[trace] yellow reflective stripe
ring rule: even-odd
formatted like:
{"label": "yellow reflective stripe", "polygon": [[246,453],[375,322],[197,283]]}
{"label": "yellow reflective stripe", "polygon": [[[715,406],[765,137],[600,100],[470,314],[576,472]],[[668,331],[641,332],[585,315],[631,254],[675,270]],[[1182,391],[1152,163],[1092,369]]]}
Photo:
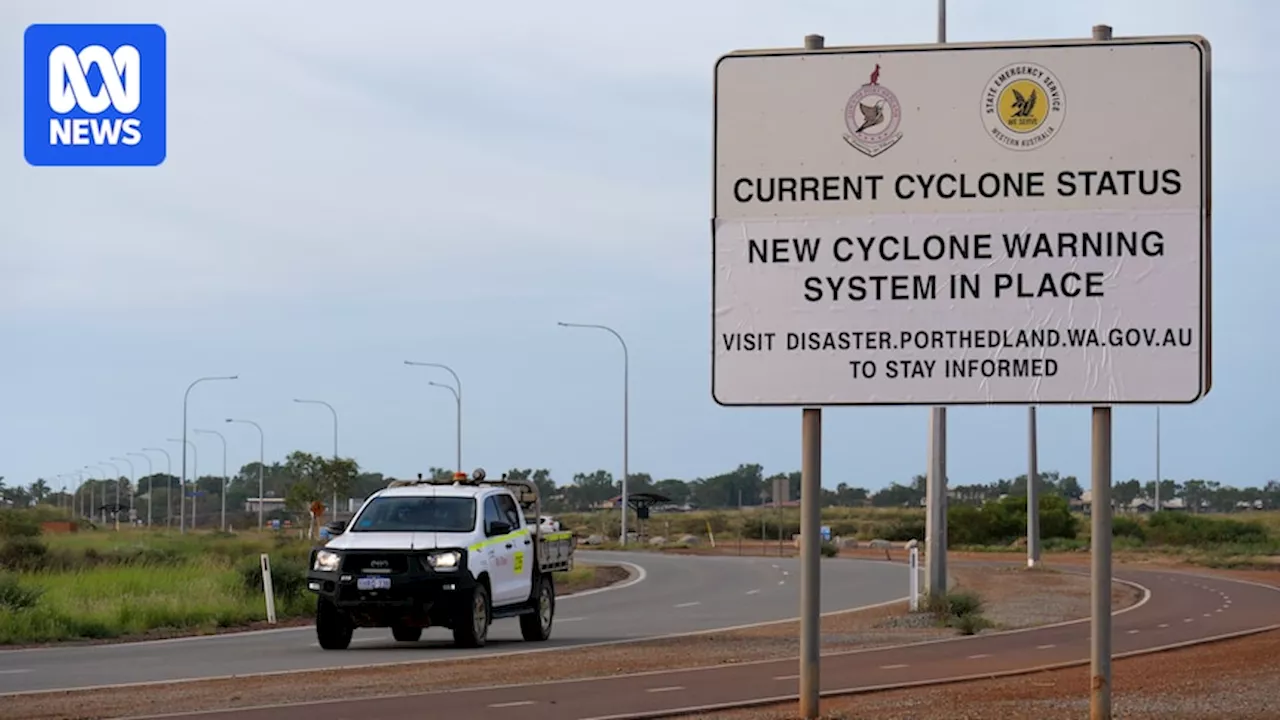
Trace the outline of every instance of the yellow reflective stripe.
{"label": "yellow reflective stripe", "polygon": [[546,535],[545,539],[549,541],[556,540],[563,540],[572,538],[572,532],[559,532]]}
{"label": "yellow reflective stripe", "polygon": [[495,544],[507,541],[507,540],[526,535],[529,533],[528,527],[520,530],[507,534],[487,539],[475,544],[468,546],[468,551],[476,551]]}

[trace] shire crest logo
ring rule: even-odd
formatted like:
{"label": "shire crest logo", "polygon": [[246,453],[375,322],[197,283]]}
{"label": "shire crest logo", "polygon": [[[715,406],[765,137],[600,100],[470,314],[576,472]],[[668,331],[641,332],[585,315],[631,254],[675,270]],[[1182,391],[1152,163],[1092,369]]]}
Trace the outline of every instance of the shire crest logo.
{"label": "shire crest logo", "polygon": [[879,84],[880,65],[876,64],[867,83],[861,86],[847,101],[845,111],[845,122],[849,132],[842,137],[849,145],[870,157],[874,157],[886,151],[898,142],[902,136],[899,126],[901,122],[901,105],[895,94],[886,87]]}
{"label": "shire crest logo", "polygon": [[161,26],[153,24],[32,24],[24,33],[24,155],[32,166],[157,166],[164,162],[167,153],[166,92],[166,33]]}
{"label": "shire crest logo", "polygon": [[1049,69],[1035,63],[1023,62],[1008,65],[997,71],[989,80],[984,90],[981,103],[981,115],[989,137],[1005,148],[1017,151],[1027,151],[1042,147],[1059,134],[1065,117],[1066,97],[1062,83]]}

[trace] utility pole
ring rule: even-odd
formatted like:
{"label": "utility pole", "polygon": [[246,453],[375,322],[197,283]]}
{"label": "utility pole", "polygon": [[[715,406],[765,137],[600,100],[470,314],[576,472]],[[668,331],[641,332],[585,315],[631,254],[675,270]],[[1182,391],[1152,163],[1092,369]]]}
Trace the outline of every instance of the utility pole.
{"label": "utility pole", "polygon": [[428,385],[449,390],[455,398],[456,418],[456,422],[457,466],[457,472],[464,472],[461,466],[461,396],[458,390],[452,386],[432,381],[428,381]]}
{"label": "utility pole", "polygon": [[[231,376],[215,376],[199,378],[190,383],[184,394],[183,404],[182,441],[183,445],[182,468],[182,476],[180,482],[181,491],[180,496],[185,496],[186,482],[186,450],[189,443],[188,436],[188,407],[191,390],[198,384],[208,381],[223,380],[238,380],[238,375]],[[185,523],[184,504],[180,501],[180,532],[185,533]],[[194,528],[195,499],[193,495],[193,515],[192,519]]]}
{"label": "utility pole", "polygon": [[[130,456],[143,458],[147,462],[148,470],[148,484],[147,497],[148,507],[146,524],[149,528],[152,523],[153,490],[154,480],[154,469],[151,458],[144,453],[129,452],[125,454]],[[134,491],[134,502],[136,507],[137,488],[135,484]]]}
{"label": "utility pole", "polygon": [[1034,568],[1039,564],[1040,558],[1039,489],[1038,456],[1037,411],[1033,404],[1028,409],[1028,429],[1029,441],[1027,487],[1027,556],[1028,567]]}
{"label": "utility pole", "polygon": [[[166,449],[160,448],[149,447],[142,450],[145,452],[159,452],[165,455],[167,465],[166,496],[166,529],[171,529],[172,521],[172,486],[171,481],[174,479],[171,456]],[[148,512],[150,523],[151,504],[150,502]]]}
{"label": "utility pole", "polygon": [[404,364],[408,366],[425,367],[443,369],[454,378],[456,389],[455,395],[456,399],[456,460],[457,472],[465,472],[462,461],[462,384],[458,373],[448,365],[437,363],[404,360]]}
{"label": "utility pole", "polygon": [[[947,494],[946,445],[947,423],[945,406],[937,406],[930,409],[929,454],[926,488],[926,570],[928,595],[935,601],[945,597],[947,588]],[[937,0],[937,34],[936,41],[940,44],[946,44],[946,0]]]}
{"label": "utility pole", "polygon": [[621,523],[620,544],[625,546],[627,542],[629,459],[629,349],[621,334],[612,328],[604,325],[557,322],[560,327],[595,329],[605,331],[613,335],[621,345],[623,353],[623,445],[621,491]]}
{"label": "utility pole", "polygon": [[[335,462],[335,473],[336,471],[336,462],[338,458],[338,414],[336,410],[332,405],[325,401],[320,400],[294,399],[294,403],[313,404],[323,405],[328,408],[332,415],[333,423],[333,459]],[[335,476],[332,497],[331,520],[337,520],[338,491]]]}
{"label": "utility pole", "polygon": [[264,529],[264,480],[265,458],[265,434],[259,424],[253,421],[227,418],[226,423],[239,423],[251,425],[257,429],[260,440],[260,455],[258,479],[258,528],[260,531]]}
{"label": "utility pole", "polygon": [[221,499],[220,526],[223,532],[227,532],[226,515],[226,497],[228,486],[227,463],[227,445],[225,437],[218,431],[202,429],[195,429],[194,432],[198,434],[210,434],[220,438],[222,445],[222,463],[223,467],[221,488],[220,495]]}

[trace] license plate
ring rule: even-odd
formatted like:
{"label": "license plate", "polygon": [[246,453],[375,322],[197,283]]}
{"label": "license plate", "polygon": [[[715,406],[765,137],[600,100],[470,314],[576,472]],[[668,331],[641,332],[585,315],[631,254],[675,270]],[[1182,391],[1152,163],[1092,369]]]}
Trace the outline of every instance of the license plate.
{"label": "license plate", "polygon": [[389,589],[391,586],[391,579],[387,577],[378,577],[361,577],[357,578],[357,588],[360,590],[370,590]]}

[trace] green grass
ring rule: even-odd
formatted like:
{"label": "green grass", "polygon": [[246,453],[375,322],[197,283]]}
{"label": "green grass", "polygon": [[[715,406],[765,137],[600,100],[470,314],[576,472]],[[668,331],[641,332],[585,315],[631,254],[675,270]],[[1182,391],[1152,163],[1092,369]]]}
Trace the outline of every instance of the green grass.
{"label": "green grass", "polygon": [[[0,560],[16,558],[5,546],[23,545],[16,559],[29,569],[18,572],[0,571],[0,645],[137,636],[149,633],[192,634],[242,626],[267,619],[262,589],[251,585],[261,577],[257,570],[259,553],[267,552],[271,558],[278,619],[309,617],[314,611],[314,597],[302,587],[310,544],[302,540],[280,540],[268,534],[179,533],[130,529],[44,535],[37,538],[0,538]],[[564,593],[595,586],[597,570],[582,564],[568,573],[556,573],[557,591]]]}
{"label": "green grass", "polygon": [[[0,587],[10,587],[9,593],[0,593],[0,644],[125,637],[158,631],[205,632],[267,619],[263,594],[245,586],[245,566],[256,564],[259,553],[268,552],[282,591],[276,593],[277,616],[282,619],[306,616],[313,611],[314,600],[301,590],[297,577],[303,570],[309,546],[304,540],[280,541],[265,535],[226,536],[214,533],[171,533],[130,529],[114,532],[110,530],[7,540],[7,545],[23,545],[22,552],[8,551],[5,558],[22,563],[25,570],[7,575]],[[28,596],[30,591],[38,594],[34,604],[3,602],[4,597]]]}

